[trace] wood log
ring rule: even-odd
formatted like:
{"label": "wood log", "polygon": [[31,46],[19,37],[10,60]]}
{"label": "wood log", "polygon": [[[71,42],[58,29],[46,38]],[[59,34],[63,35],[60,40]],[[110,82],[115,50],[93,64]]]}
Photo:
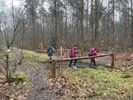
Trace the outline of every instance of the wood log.
{"label": "wood log", "polygon": [[[86,56],[80,57],[70,58],[60,59],[56,59],[57,62],[69,61],[75,59],[79,60],[86,59],[96,58],[100,57],[111,56],[112,58],[112,54],[105,54],[103,55],[90,56]],[[114,60],[114,59],[113,58],[113,60]]]}

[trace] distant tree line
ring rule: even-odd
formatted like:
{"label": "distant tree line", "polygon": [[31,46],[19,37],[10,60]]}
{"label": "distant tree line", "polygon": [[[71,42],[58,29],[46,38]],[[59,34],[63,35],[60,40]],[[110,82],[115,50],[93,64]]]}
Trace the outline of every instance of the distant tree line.
{"label": "distant tree line", "polygon": [[[21,21],[19,24],[17,29],[19,30],[16,36],[15,37],[15,42],[14,46],[21,47],[19,46],[23,43],[23,48],[35,50],[36,49],[43,49],[47,48],[47,46],[51,44],[52,45],[57,49],[61,46],[65,47],[63,48],[68,48],[75,44],[81,48],[87,49],[91,47],[106,49],[114,48],[119,49],[123,49],[132,48],[133,46],[133,1],[131,0],[25,0],[24,8],[20,8],[14,7],[14,17],[17,18],[13,20],[16,22],[21,19]],[[4,30],[8,31],[10,38],[12,27],[12,23],[10,26],[5,28]],[[23,16],[19,16],[21,10],[25,8],[25,13],[24,11]],[[0,40],[3,41],[3,37],[2,39],[0,35]],[[23,38],[23,42],[19,41]],[[2,22],[2,16],[0,19]]]}

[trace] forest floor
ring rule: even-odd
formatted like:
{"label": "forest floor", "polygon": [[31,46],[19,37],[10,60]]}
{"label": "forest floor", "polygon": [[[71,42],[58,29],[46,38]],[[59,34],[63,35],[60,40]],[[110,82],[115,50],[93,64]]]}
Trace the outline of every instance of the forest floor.
{"label": "forest floor", "polygon": [[62,67],[59,73],[55,79],[50,79],[49,74],[50,76],[49,67],[46,61],[48,60],[48,59],[47,55],[33,52],[24,50],[24,53],[25,59],[22,65],[18,67],[18,68],[17,72],[25,74],[28,78],[27,78],[26,82],[15,84],[17,83],[11,83],[10,85],[2,82],[2,78],[1,76],[0,87],[0,100],[89,100],[87,99],[95,100],[104,100],[111,99],[109,100],[116,99],[124,100],[126,99],[133,100],[133,66],[132,68],[133,63],[132,59],[133,55],[132,54],[124,53],[117,53],[115,59],[115,69],[111,69],[107,67],[110,66],[110,58],[108,57],[100,58],[96,59],[97,63],[97,69],[89,68],[89,65],[88,67],[89,61],[87,60],[79,61],[78,63],[78,67],[81,67],[76,69],[72,68],[68,68],[68,63],[70,62],[60,63]]}

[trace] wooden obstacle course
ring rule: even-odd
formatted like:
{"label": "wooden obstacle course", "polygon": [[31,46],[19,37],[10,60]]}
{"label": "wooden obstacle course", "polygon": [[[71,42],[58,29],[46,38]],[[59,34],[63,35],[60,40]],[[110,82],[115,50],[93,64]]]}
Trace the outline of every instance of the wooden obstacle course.
{"label": "wooden obstacle course", "polygon": [[90,56],[79,57],[71,58],[67,58],[61,59],[51,60],[49,61],[49,65],[51,73],[51,77],[54,78],[56,77],[56,64],[59,62],[69,61],[75,59],[79,60],[86,59],[96,58],[101,57],[110,56],[111,58],[111,68],[114,68],[114,62],[115,58],[114,60],[114,54],[104,54],[104,55]]}

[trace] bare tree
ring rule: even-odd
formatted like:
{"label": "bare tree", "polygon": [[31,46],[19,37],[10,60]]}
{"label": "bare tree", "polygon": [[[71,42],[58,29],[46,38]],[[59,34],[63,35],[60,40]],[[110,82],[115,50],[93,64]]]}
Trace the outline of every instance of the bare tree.
{"label": "bare tree", "polygon": [[[5,43],[4,41],[3,48],[1,48],[2,52],[1,51],[0,61],[3,68],[0,69],[0,71],[5,77],[7,82],[12,82],[12,75],[15,73],[16,67],[22,63],[23,58],[22,49],[20,53],[19,50],[17,50],[13,49],[13,45],[20,30],[21,29],[23,28],[21,27],[20,26],[20,25],[23,21],[23,17],[22,17],[25,11],[25,7],[23,10],[19,15],[20,16],[15,18],[14,12],[14,8],[12,3],[12,22],[13,20],[12,24],[13,22],[12,27],[13,25],[12,30],[13,28],[12,32],[10,29],[9,31],[9,27],[7,23],[7,17],[5,16],[0,16],[3,17],[3,18],[0,24],[1,34],[2,32],[1,36],[3,36]],[[23,46],[23,42],[24,32],[20,41]]]}

